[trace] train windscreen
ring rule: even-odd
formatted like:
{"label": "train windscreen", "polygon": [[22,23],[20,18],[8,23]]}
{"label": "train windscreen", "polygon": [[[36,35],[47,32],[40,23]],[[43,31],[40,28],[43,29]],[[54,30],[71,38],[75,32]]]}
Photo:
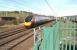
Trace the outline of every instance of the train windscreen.
{"label": "train windscreen", "polygon": [[25,22],[30,22],[32,19],[32,17],[26,17]]}

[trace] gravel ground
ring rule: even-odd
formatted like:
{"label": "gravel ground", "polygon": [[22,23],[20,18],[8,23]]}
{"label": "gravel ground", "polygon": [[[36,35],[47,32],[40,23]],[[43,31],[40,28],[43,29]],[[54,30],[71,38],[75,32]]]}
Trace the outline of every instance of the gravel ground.
{"label": "gravel ground", "polygon": [[6,25],[0,26],[0,32],[6,32],[4,31],[15,30],[13,29],[18,28],[23,27],[23,23],[22,23],[18,25]]}
{"label": "gravel ground", "polygon": [[15,25],[2,25],[4,26],[0,26],[0,32],[2,32],[6,30],[12,29],[13,28],[17,26]]}
{"label": "gravel ground", "polygon": [[[33,47],[34,47],[34,37],[33,36],[30,38],[26,40],[15,47],[12,50],[33,50]],[[51,22],[50,22],[46,25],[46,27],[51,25]],[[38,31],[37,31],[38,32]],[[32,32],[33,33],[33,32]],[[40,33],[40,32],[39,32]],[[40,36],[39,36],[40,37]],[[40,38],[39,39],[40,39]]]}
{"label": "gravel ground", "polygon": [[33,50],[33,46],[34,42],[33,43],[34,39],[33,36],[30,38],[18,45],[14,48],[11,50]]}

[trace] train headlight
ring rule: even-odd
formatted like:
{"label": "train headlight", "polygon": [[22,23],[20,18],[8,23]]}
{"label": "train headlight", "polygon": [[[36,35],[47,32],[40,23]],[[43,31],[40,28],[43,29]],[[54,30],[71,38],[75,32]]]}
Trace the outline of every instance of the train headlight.
{"label": "train headlight", "polygon": [[24,25],[27,26],[31,26],[31,22],[25,22]]}

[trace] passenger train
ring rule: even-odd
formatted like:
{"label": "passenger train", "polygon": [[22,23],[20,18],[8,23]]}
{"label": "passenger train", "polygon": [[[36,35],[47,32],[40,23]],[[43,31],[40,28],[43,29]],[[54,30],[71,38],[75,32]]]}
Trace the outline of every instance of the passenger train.
{"label": "passenger train", "polygon": [[28,28],[34,27],[39,25],[50,21],[54,19],[51,19],[51,17],[41,16],[27,16],[25,19],[24,25],[27,29]]}

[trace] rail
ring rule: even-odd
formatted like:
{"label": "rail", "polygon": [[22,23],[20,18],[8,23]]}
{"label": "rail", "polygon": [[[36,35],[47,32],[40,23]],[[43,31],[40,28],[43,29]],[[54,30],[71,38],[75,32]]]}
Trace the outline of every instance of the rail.
{"label": "rail", "polygon": [[[0,36],[0,50],[10,50],[14,48],[16,46],[30,38],[34,36],[33,35],[31,32],[33,31],[33,28],[29,29],[21,28],[19,29],[7,32],[1,33]],[[47,23],[44,24],[39,26],[42,27],[43,25],[47,25]],[[38,27],[35,28],[38,29],[39,25]]]}

